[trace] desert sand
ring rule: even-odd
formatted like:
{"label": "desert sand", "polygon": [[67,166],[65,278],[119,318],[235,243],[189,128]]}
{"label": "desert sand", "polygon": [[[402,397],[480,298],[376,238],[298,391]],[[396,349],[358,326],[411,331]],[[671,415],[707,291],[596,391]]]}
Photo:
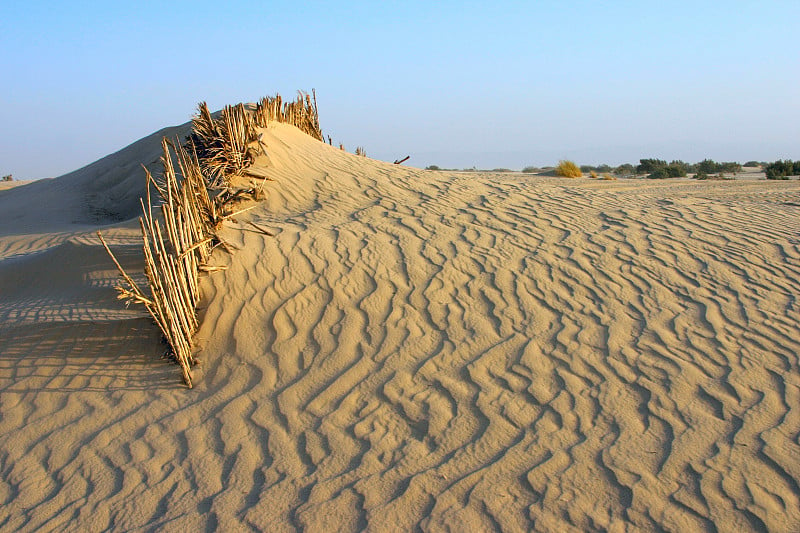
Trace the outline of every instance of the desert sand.
{"label": "desert sand", "polygon": [[0,530],[7,531],[271,530],[476,531],[800,531],[800,183],[745,180],[724,182],[563,179],[510,174],[430,172],[356,156],[314,140],[291,126],[276,123],[263,131],[269,157],[257,170],[270,177],[266,202],[226,223],[221,235],[238,250],[213,252],[212,263],[229,269],[204,275],[195,389],[182,387],[176,365],[165,359],[159,332],[139,306],[126,307],[115,299],[116,270],[93,233],[100,228],[128,271],[142,271],[136,217],[145,177],[139,165],[157,161],[161,136],[185,133],[187,126],[164,130],[73,174],[0,191]]}

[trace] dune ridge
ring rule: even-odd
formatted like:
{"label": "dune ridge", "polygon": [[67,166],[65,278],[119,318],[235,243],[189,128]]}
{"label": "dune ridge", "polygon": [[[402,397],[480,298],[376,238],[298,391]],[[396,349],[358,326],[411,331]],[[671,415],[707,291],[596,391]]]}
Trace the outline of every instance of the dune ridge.
{"label": "dune ridge", "polygon": [[[603,182],[488,174],[459,175],[406,168],[351,155],[321,143],[282,123],[263,130],[271,164],[260,170],[273,178],[264,205],[225,223],[220,235],[239,250],[211,258],[228,271],[205,277],[197,342],[202,374],[192,391],[174,389],[169,365],[151,365],[153,334],[141,317],[100,296],[76,315],[57,313],[42,327],[36,290],[23,289],[0,309],[0,363],[0,528],[6,530],[111,529],[299,529],[579,531],[607,530],[790,531],[800,527],[800,382],[797,296],[800,288],[800,189],[797,182]],[[46,294],[88,293],[87,279],[109,290],[114,266],[88,262]],[[20,263],[37,257],[22,255],[0,262],[4,295]],[[123,242],[130,236],[124,222],[111,234]],[[81,335],[96,339],[83,346]]]}

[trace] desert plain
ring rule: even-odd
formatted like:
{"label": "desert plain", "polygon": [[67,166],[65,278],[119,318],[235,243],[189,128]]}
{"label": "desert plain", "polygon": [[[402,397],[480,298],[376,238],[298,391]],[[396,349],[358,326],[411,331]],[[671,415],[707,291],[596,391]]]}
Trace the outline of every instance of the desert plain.
{"label": "desert plain", "polygon": [[186,135],[188,126],[170,127],[71,174],[0,189],[0,531],[415,531],[799,531],[800,522],[800,182],[744,178],[730,181],[569,179],[510,173],[468,173],[428,171],[352,155],[277,122],[262,131],[268,155],[255,169],[269,179],[264,202],[224,223],[221,234],[232,250],[214,250],[210,264],[227,268],[202,275],[195,388],[185,389],[154,324],[140,307],[116,300],[117,271],[94,233],[100,229],[126,270],[142,271],[138,216],[145,183],[141,163],[155,169],[162,136]]}

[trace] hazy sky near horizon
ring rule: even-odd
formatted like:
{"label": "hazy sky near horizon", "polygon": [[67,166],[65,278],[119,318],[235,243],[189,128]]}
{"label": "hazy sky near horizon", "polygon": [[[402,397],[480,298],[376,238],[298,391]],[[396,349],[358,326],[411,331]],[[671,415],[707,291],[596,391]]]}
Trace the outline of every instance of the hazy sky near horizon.
{"label": "hazy sky near horizon", "polygon": [[56,176],[74,170],[162,128],[189,121],[199,101],[206,100],[213,109],[275,93],[292,98],[297,89],[317,90],[322,130],[351,150],[362,145],[370,156],[390,160],[411,154],[409,165],[488,168],[551,164],[564,157],[582,164],[635,162],[638,158],[744,160],[800,159],[800,1],[544,2],[266,2],[214,2],[196,1],[101,3],[2,2],[0,6],[0,101],[4,118],[0,134],[0,173],[25,179]]}

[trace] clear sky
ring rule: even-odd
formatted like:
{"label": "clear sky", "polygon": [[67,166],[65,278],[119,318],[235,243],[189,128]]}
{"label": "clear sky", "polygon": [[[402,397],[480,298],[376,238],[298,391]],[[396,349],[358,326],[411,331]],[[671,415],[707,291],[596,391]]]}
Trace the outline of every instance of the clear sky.
{"label": "clear sky", "polygon": [[677,1],[377,2],[204,2],[49,2],[0,0],[0,110],[0,172],[21,179],[56,176],[83,166],[161,128],[189,121],[199,101],[206,100],[213,109],[277,92],[292,97],[297,89],[317,89],[322,130],[351,150],[362,145],[370,156],[390,160],[411,154],[409,165],[488,168],[551,164],[568,157],[581,164],[636,162],[638,158],[744,160],[800,159],[800,3],[796,1]]}

